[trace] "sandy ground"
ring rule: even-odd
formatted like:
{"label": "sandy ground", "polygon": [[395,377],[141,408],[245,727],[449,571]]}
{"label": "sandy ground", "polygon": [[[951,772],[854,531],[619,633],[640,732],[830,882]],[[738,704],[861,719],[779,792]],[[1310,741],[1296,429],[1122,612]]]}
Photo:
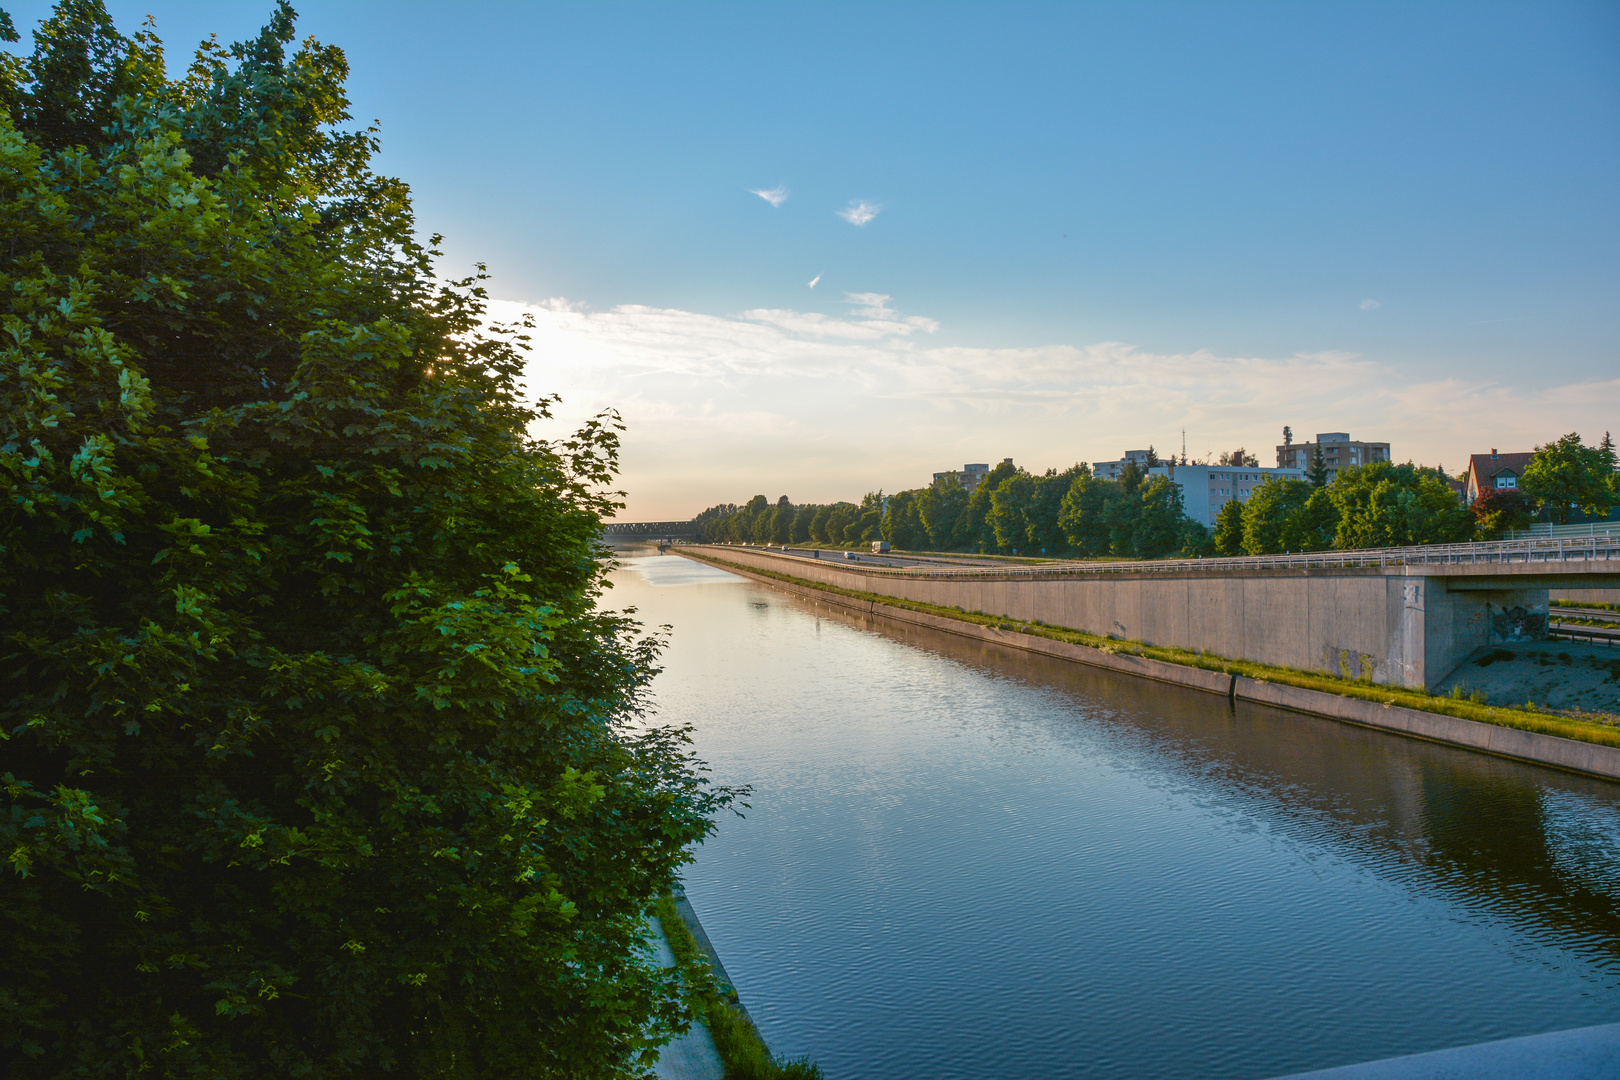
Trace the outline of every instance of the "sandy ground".
{"label": "sandy ground", "polygon": [[1620,723],[1620,646],[1551,640],[1508,644],[1479,649],[1445,679],[1444,688],[1460,683],[1467,691],[1483,691],[1491,705],[1522,705],[1528,702],[1560,712]]}

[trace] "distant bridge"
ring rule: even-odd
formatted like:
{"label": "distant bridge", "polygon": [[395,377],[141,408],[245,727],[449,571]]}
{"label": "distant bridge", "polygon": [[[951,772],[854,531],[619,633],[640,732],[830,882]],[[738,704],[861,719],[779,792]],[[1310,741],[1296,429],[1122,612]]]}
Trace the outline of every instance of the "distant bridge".
{"label": "distant bridge", "polygon": [[623,539],[694,539],[698,536],[697,528],[691,520],[685,521],[631,523],[616,522],[604,524],[603,536]]}

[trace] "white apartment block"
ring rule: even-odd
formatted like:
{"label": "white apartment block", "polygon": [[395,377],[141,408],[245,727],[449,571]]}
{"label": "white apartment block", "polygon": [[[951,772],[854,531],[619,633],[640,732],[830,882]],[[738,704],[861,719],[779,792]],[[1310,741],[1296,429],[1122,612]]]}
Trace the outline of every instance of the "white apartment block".
{"label": "white apartment block", "polygon": [[1182,488],[1185,513],[1194,520],[1213,528],[1220,510],[1230,501],[1246,502],[1254,488],[1271,478],[1304,479],[1305,471],[1301,469],[1188,464],[1155,466],[1149,470],[1150,475],[1165,475]]}

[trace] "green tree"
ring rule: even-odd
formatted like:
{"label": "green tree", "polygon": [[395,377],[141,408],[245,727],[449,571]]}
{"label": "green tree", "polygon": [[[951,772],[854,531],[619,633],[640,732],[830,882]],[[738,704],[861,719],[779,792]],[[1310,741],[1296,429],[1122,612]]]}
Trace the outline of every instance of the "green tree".
{"label": "green tree", "polygon": [[810,539],[817,543],[828,544],[832,543],[828,534],[828,521],[836,506],[832,505],[823,505],[817,507],[810,523]]}
{"label": "green tree", "polygon": [[1090,474],[1089,464],[1079,463],[1062,472],[1050,469],[1042,476],[1035,479],[1035,487],[1025,511],[1027,551],[1052,555],[1067,554],[1070,545],[1060,523],[1064,499],[1077,476]]}
{"label": "green tree", "polygon": [[790,530],[789,542],[798,544],[808,542],[811,538],[811,525],[816,515],[821,508],[807,503],[797,508],[794,515]]}
{"label": "green tree", "polygon": [[1028,524],[1027,513],[1035,493],[1036,482],[1026,471],[1018,470],[1001,481],[990,495],[990,507],[986,521],[994,537],[997,550],[1003,553],[1016,553],[1020,548],[1028,551]]}
{"label": "green tree", "polygon": [[966,504],[953,527],[953,546],[964,551],[995,551],[997,543],[994,531],[988,520],[994,492],[1001,482],[1017,472],[1015,466],[1003,461],[988,472],[971,493]]}
{"label": "green tree", "polygon": [[1201,558],[1215,553],[1211,530],[1201,523],[1187,516],[1183,523],[1181,546],[1178,554],[1184,558]]}
{"label": "green tree", "polygon": [[1141,505],[1135,516],[1130,555],[1142,559],[1155,559],[1179,550],[1186,541],[1186,525],[1188,520],[1185,514],[1182,487],[1167,477],[1160,475],[1149,478],[1140,489],[1137,501]]}
{"label": "green tree", "polygon": [[1316,444],[1313,449],[1312,457],[1307,477],[1308,482],[1318,488],[1324,488],[1328,482],[1328,470],[1320,444]]}
{"label": "green tree", "polygon": [[1108,553],[1110,545],[1109,532],[1105,513],[1107,505],[1118,492],[1117,482],[1096,479],[1088,473],[1075,476],[1063,498],[1058,522],[1071,548],[1086,556],[1098,556]]}
{"label": "green tree", "polygon": [[892,496],[884,513],[880,531],[882,539],[887,540],[895,549],[916,550],[926,545],[927,535],[918,511],[918,491],[905,491]]}
{"label": "green tree", "polygon": [[1243,550],[1251,555],[1324,550],[1332,546],[1337,526],[1338,512],[1324,489],[1317,488],[1307,481],[1289,478],[1271,477],[1252,489],[1249,498],[1242,511]]}
{"label": "green tree", "polygon": [[787,495],[782,495],[779,499],[771,514],[770,534],[769,541],[778,544],[787,544],[791,538],[793,521],[796,511],[789,501]]}
{"label": "green tree", "polygon": [[1356,466],[1340,472],[1336,481],[1324,490],[1339,514],[1334,546],[1341,549],[1352,549],[1462,542],[1470,539],[1474,528],[1473,516],[1459,501],[1448,483],[1433,469],[1381,461]]}
{"label": "green tree", "polygon": [[1235,556],[1243,553],[1244,521],[1244,504],[1234,498],[1222,506],[1217,515],[1212,541],[1215,552],[1223,556]]}
{"label": "green tree", "polygon": [[1521,481],[1521,488],[1540,505],[1555,523],[1567,523],[1574,509],[1594,517],[1605,517],[1615,502],[1615,456],[1612,444],[1606,439],[1607,446],[1586,447],[1578,433],[1571,433],[1553,442],[1537,447]]}
{"label": "green tree", "polygon": [[858,519],[861,512],[860,507],[847,502],[840,502],[832,506],[824,525],[825,543],[836,545],[850,543],[845,539],[845,534],[850,525]]}
{"label": "green tree", "polygon": [[768,516],[772,508],[767,498],[761,494],[755,496],[739,511],[736,522],[732,529],[733,534],[732,539],[737,542],[764,542],[768,531]]}
{"label": "green tree", "polygon": [[917,504],[918,514],[927,532],[929,545],[936,550],[948,550],[953,546],[956,522],[965,509],[970,495],[956,477],[948,474],[936,480],[919,494]]}
{"label": "green tree", "polygon": [[656,655],[632,622],[598,609],[604,566],[594,539],[611,511],[617,425],[609,415],[554,445],[527,434],[549,406],[520,398],[522,328],[482,330],[482,283],[440,286],[402,185],[371,172],[372,133],[347,133],[342,52],[296,36],[284,4],[258,38],[227,50],[205,45],[186,79],[170,82],[155,38],[121,38],[97,2],[70,0],[41,28],[32,57],[0,65],[0,326],[0,613],[4,795],[0,889],[0,1053],[12,1076],[635,1076],[639,1051],[685,1016],[677,982],[640,954],[645,911],[732,795],[703,782],[678,733],[644,726],[640,713]]}

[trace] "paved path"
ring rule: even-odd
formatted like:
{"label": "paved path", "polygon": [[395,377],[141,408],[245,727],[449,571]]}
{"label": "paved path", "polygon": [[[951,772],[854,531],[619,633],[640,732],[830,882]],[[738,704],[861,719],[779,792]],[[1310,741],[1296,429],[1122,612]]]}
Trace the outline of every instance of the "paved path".
{"label": "paved path", "polygon": [[[700,1024],[695,1024],[688,1032],[676,1038],[661,1050],[653,1073],[662,1080],[723,1080],[725,1069],[709,1032]],[[652,942],[655,961],[663,968],[675,967],[676,961],[658,919],[652,918],[650,923],[653,934]]]}

